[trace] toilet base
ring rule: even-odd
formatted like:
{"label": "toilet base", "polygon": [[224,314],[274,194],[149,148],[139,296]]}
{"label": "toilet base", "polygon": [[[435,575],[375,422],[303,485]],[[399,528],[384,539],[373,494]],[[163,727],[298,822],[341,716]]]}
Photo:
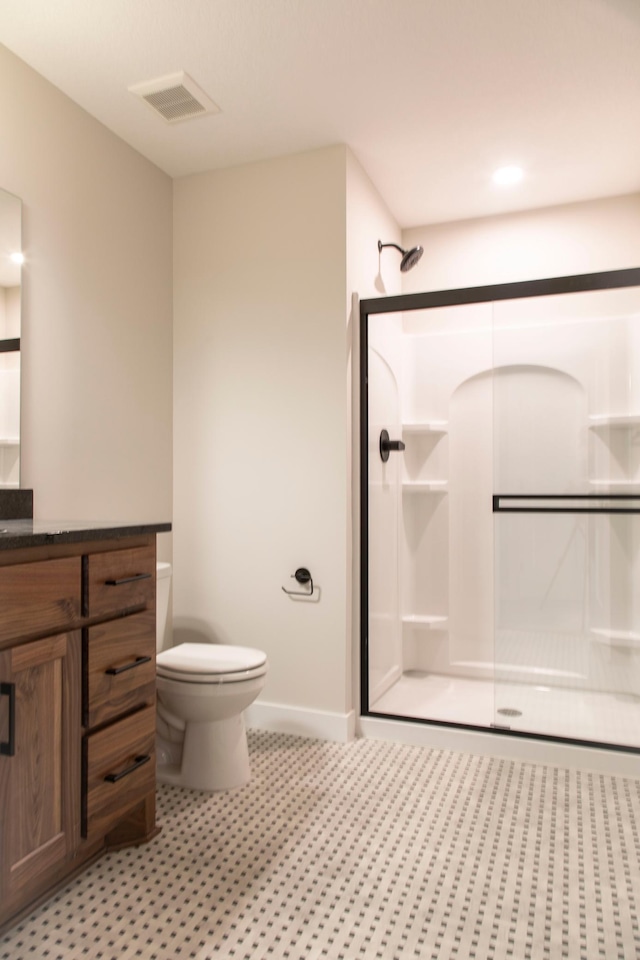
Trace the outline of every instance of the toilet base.
{"label": "toilet base", "polygon": [[[224,719],[206,722],[186,722],[180,765],[158,762],[156,775],[159,782],[212,792],[240,788],[250,781],[250,769],[246,734],[243,713]],[[158,757],[162,757],[163,751],[158,749]],[[171,752],[175,756],[175,743]]]}

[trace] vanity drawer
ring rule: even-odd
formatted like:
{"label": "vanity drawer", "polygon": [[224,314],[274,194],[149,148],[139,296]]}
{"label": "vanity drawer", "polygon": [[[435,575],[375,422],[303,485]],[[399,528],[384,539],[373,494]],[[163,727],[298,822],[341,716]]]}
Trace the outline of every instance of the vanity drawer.
{"label": "vanity drawer", "polygon": [[81,611],[81,557],[71,557],[4,566],[0,566],[0,643],[53,633],[71,626],[79,619]]}
{"label": "vanity drawer", "polygon": [[85,737],[83,743],[83,805],[82,832],[84,837],[103,836],[134,806],[141,801],[147,792],[155,790],[155,706],[149,706],[97,732]]}
{"label": "vanity drawer", "polygon": [[143,607],[155,608],[155,581],[156,565],[155,542],[153,541],[147,545],[88,555],[85,605],[87,615],[91,617],[106,615],[114,615],[127,610]]}
{"label": "vanity drawer", "polygon": [[155,702],[155,646],[156,642],[154,609],[150,607],[145,611],[94,626],[86,630],[84,641],[84,667],[85,685],[83,701],[83,722],[85,726],[92,727],[102,724],[119,715],[129,712],[138,705]]}

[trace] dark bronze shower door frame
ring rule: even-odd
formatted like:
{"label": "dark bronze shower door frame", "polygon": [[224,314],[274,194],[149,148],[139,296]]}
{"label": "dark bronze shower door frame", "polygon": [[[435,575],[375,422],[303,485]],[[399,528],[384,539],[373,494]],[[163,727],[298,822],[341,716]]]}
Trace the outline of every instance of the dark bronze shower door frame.
{"label": "dark bronze shower door frame", "polygon": [[[612,749],[639,755],[640,748],[526,732],[381,713],[371,710],[369,703],[369,583],[368,410],[368,321],[370,316],[469,304],[547,296],[640,286],[640,267],[620,270],[510,283],[368,299],[360,301],[360,589],[360,716],[443,727],[498,733],[502,735]],[[537,512],[640,513],[640,498],[626,495],[620,499],[633,504],[622,509],[616,502],[618,495],[604,496],[600,494],[573,496],[568,499],[583,501],[580,507],[522,506],[508,507],[502,503],[510,499],[510,494],[494,495],[493,512]],[[595,501],[611,500],[611,506],[603,508],[595,506]],[[517,500],[542,499],[538,494],[531,497],[520,495]]]}

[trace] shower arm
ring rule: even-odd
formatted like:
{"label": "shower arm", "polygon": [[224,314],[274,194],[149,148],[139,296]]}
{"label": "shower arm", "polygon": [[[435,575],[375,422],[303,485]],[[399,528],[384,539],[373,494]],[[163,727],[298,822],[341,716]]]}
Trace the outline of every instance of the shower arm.
{"label": "shower arm", "polygon": [[393,247],[395,248],[404,255],[407,252],[397,244],[392,242],[383,244],[381,241],[378,241],[378,249],[380,253],[384,247]]}

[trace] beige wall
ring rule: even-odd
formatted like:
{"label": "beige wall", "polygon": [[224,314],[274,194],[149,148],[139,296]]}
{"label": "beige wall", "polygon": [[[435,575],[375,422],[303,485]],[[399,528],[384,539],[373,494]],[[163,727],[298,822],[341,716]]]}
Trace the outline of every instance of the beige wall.
{"label": "beige wall", "polygon": [[[181,179],[175,182],[174,224],[175,518],[174,551],[174,640],[201,639],[259,647],[268,653],[270,670],[262,700],[343,715],[349,710],[347,615],[347,467],[345,288],[345,147],[336,147]],[[292,601],[280,589],[296,585],[289,577],[298,566],[308,566],[321,592],[318,603]]]}
{"label": "beige wall", "polygon": [[640,266],[640,193],[505,215],[404,230],[403,240],[406,247],[422,244],[425,251],[423,258],[412,271],[404,275],[403,293],[511,282],[635,267]]}
{"label": "beige wall", "polygon": [[[34,487],[35,513],[40,518],[170,521],[172,500],[172,181],[5,49],[0,46],[0,84],[4,93],[0,106],[0,186],[23,199],[23,243],[27,261],[23,274],[22,486]],[[159,537],[160,552],[166,557],[170,536]]]}
{"label": "beige wall", "polygon": [[[399,240],[399,229],[364,171],[348,150],[341,146],[182,179],[175,183],[175,324],[174,329],[175,425],[174,640],[199,639],[259,646],[269,654],[270,672],[260,703],[276,711],[250,714],[282,726],[282,709],[293,709],[290,728],[304,733],[304,717],[316,716],[313,732],[345,730],[350,726],[323,726],[322,715],[351,718],[357,677],[352,660],[352,630],[357,629],[357,501],[351,502],[352,404],[352,359],[357,347],[358,313],[351,296],[378,296],[383,282],[388,292],[400,291],[398,263],[390,260],[380,269],[377,239]],[[308,566],[321,590],[318,604],[291,601],[281,591],[298,565]]]}

